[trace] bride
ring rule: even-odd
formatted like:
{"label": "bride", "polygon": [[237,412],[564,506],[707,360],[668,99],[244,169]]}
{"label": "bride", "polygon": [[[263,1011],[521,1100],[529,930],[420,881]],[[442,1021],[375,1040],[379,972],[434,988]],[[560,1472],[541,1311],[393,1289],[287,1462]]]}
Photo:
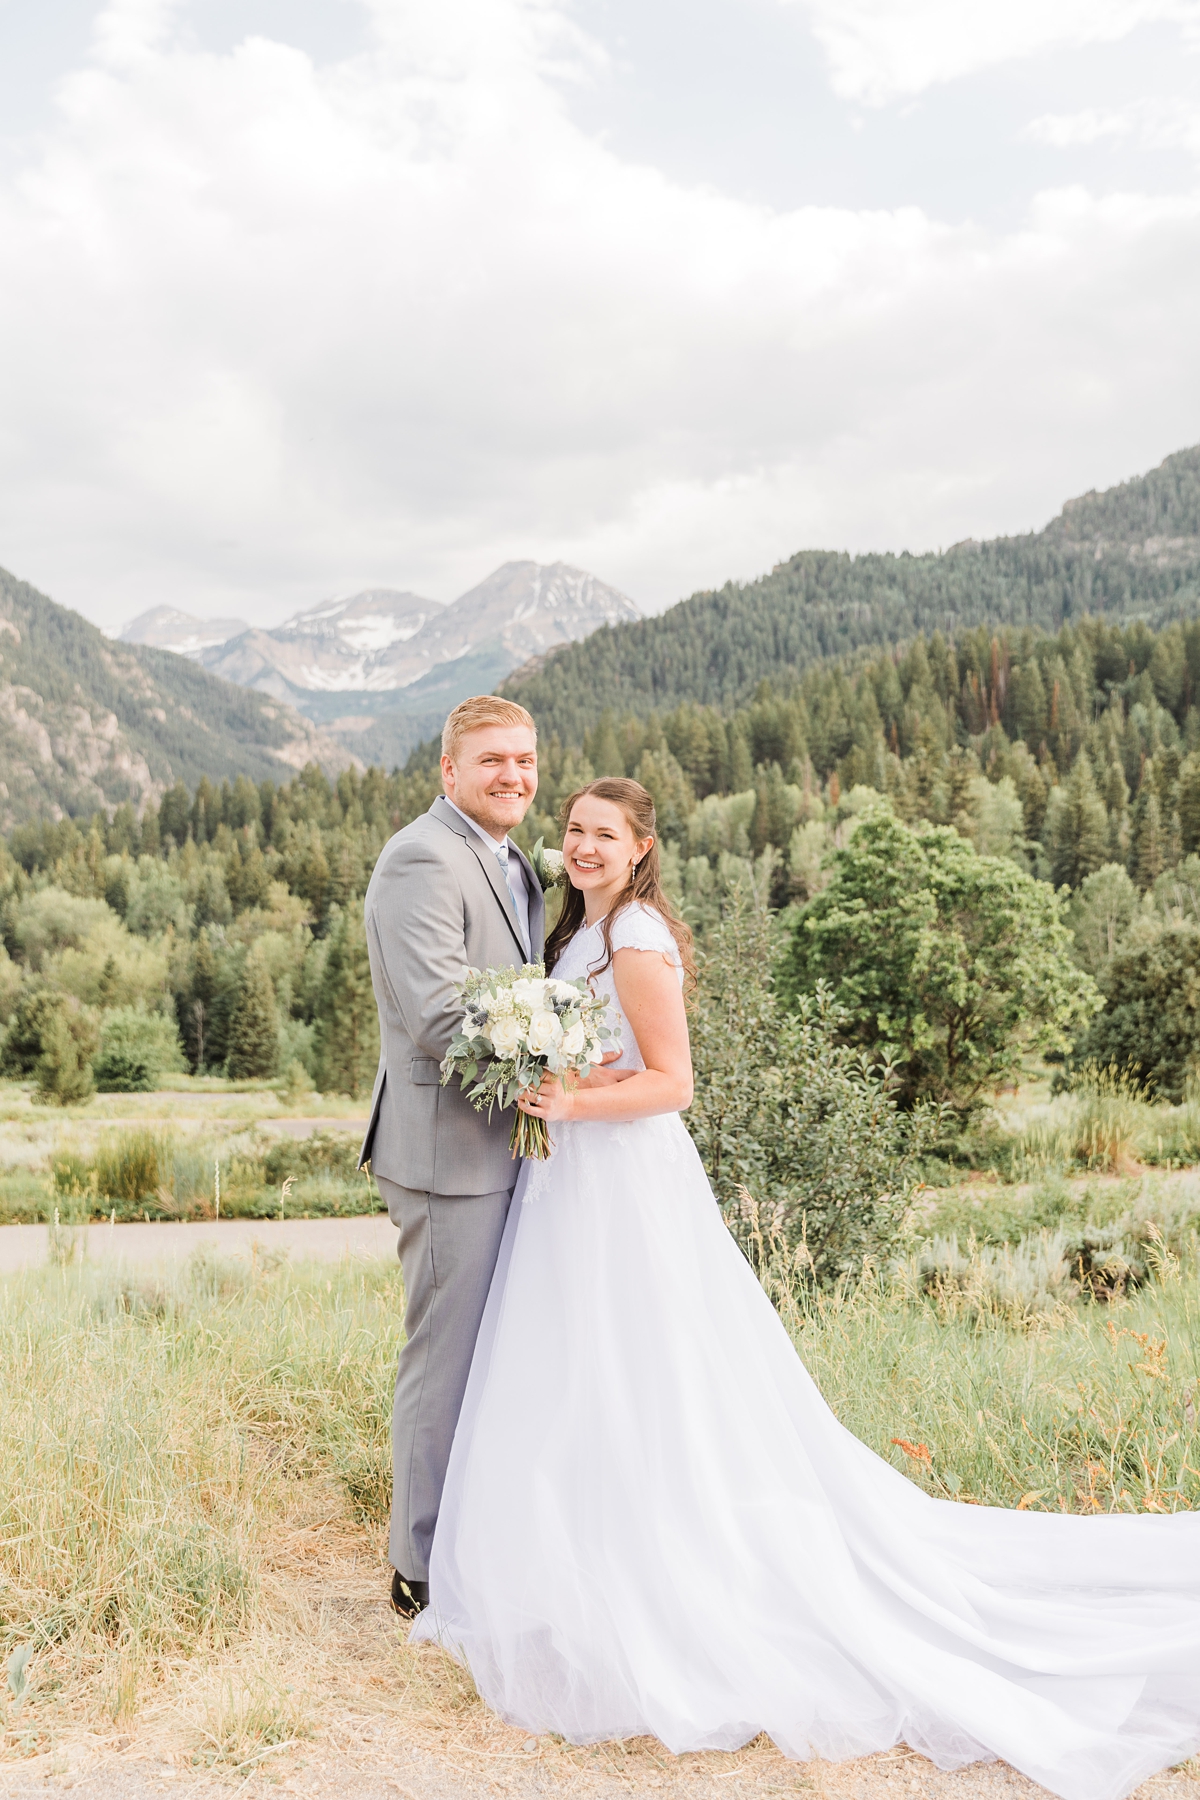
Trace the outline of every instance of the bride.
{"label": "bride", "polygon": [[580,1743],[652,1733],[674,1752],[738,1748],[763,1731],[791,1758],[860,1756],[903,1741],[944,1768],[999,1757],[1068,1800],[1119,1800],[1144,1778],[1200,1748],[1200,1523],[1190,1515],[1085,1517],[1011,1512],[930,1498],[844,1430],[823,1402],[770,1303],[728,1233],[682,1121],[693,1088],[682,987],[690,943],[661,890],[652,801],[635,781],[603,779],[576,793],[565,807],[566,906],[547,947],[547,966],[608,991],[624,1047],[617,1075],[566,1092],[550,1078],[520,1105],[551,1123],[554,1155],[521,1171],[458,1425],[431,1557],[429,1609],[415,1621],[413,1640],[437,1638],[467,1663],[484,1700],[508,1722]]}

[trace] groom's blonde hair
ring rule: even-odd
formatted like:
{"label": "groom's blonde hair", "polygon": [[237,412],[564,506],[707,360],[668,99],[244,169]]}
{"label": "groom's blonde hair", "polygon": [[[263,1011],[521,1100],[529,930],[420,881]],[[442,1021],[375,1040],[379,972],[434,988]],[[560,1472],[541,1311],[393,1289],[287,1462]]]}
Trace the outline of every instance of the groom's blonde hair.
{"label": "groom's blonde hair", "polygon": [[482,695],[468,698],[453,709],[444,723],[441,743],[442,753],[453,761],[457,759],[462,740],[467,734],[487,726],[525,727],[532,731],[536,740],[536,725],[528,711],[517,703],[494,695]]}

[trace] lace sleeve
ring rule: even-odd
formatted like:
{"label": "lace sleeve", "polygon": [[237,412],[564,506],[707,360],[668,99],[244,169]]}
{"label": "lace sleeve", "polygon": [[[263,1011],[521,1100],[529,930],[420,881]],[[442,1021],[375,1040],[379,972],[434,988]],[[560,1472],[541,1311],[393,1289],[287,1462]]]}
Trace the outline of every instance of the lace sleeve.
{"label": "lace sleeve", "polygon": [[613,951],[627,948],[658,951],[667,956],[676,966],[680,965],[680,956],[673,936],[659,915],[647,907],[636,903],[625,908],[618,916],[612,928],[611,939]]}

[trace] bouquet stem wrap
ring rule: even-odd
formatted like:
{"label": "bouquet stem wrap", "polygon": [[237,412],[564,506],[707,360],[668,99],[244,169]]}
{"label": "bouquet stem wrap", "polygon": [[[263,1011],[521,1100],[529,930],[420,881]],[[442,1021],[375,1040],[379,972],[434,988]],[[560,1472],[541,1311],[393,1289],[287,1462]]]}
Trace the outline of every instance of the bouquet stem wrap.
{"label": "bouquet stem wrap", "polygon": [[[607,1051],[618,1048],[617,1034],[605,1022],[609,996],[594,996],[583,978],[570,983],[547,976],[541,963],[487,970],[465,969],[459,987],[464,1009],[461,1027],[441,1064],[443,1086],[457,1075],[470,1103],[480,1111],[513,1106],[520,1092],[539,1088],[547,1072],[566,1086],[600,1062]],[[517,1109],[510,1137],[513,1156],[544,1160],[553,1149],[546,1121]]]}

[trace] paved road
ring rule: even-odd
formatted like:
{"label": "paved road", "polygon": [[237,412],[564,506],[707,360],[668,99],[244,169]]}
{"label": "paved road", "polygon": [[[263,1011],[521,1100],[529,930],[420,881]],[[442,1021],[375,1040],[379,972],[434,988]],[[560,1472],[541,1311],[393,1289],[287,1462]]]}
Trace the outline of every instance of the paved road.
{"label": "paved road", "polygon": [[[255,1243],[269,1250],[285,1249],[294,1257],[336,1262],[345,1256],[395,1259],[396,1232],[385,1214],[358,1217],[309,1220],[228,1220],[192,1223],[172,1222],[98,1224],[77,1228],[70,1234],[78,1246],[77,1253],[92,1262],[141,1267],[174,1264],[184,1260],[199,1246],[209,1244],[223,1254],[251,1257]],[[41,1224],[0,1226],[0,1274],[42,1265],[48,1260],[49,1229]]]}

